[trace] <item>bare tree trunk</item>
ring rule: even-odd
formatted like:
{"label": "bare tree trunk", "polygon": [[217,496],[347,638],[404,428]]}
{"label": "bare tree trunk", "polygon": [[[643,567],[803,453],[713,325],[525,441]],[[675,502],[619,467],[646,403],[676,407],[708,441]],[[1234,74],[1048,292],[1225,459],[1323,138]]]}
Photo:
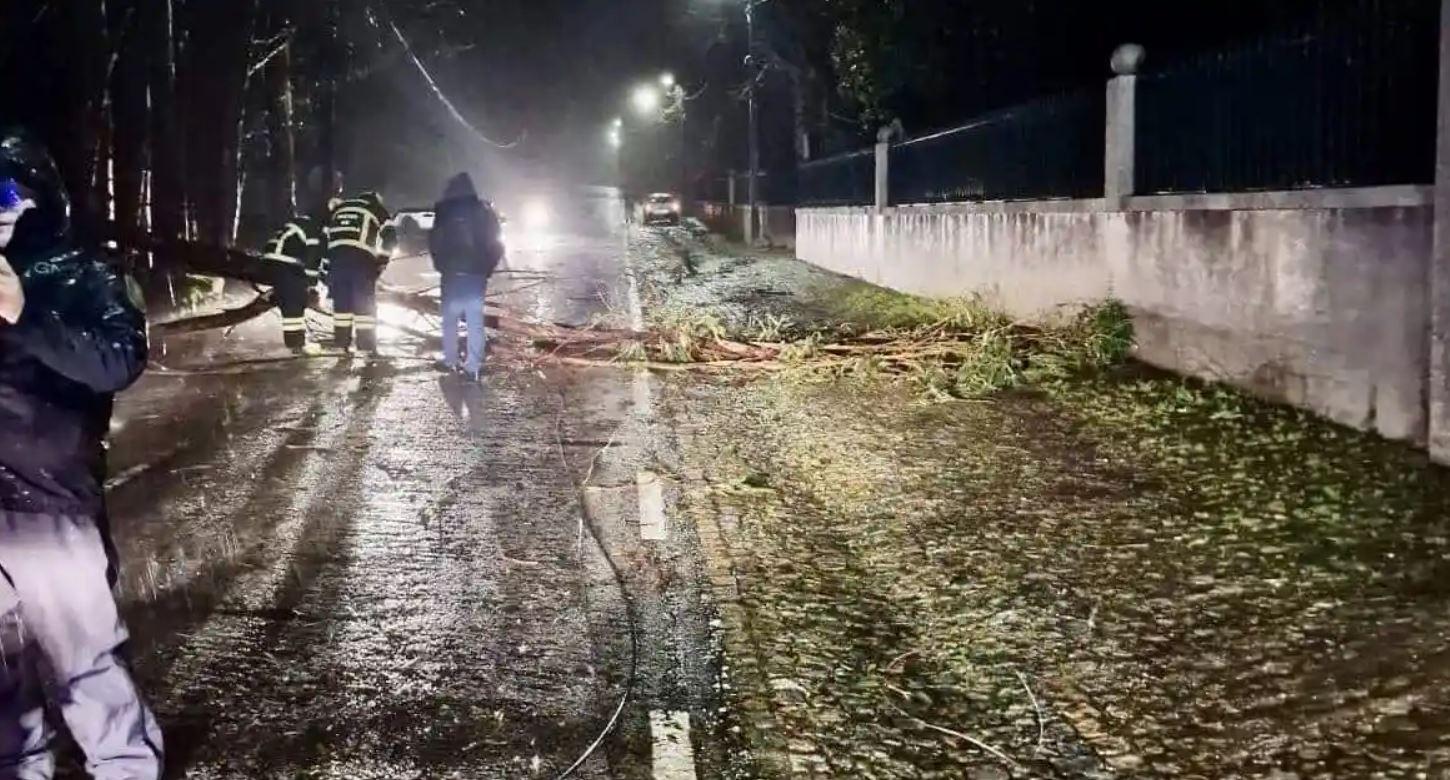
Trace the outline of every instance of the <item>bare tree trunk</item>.
{"label": "bare tree trunk", "polygon": [[269,103],[269,134],[272,141],[270,173],[269,209],[274,220],[286,219],[296,213],[297,206],[296,187],[296,148],[294,130],[291,44],[287,43],[268,66]]}
{"label": "bare tree trunk", "polygon": [[344,64],[339,40],[340,10],[340,0],[327,0],[327,7],[324,14],[325,34],[325,53],[323,59],[323,91],[320,108],[321,138],[321,178],[314,213],[323,213],[326,203],[341,187],[338,173],[339,161],[336,126],[339,76]]}
{"label": "bare tree trunk", "polygon": [[123,250],[132,250],[141,245],[144,231],[144,191],[147,165],[147,44],[141,15],[148,12],[138,7],[156,0],[132,0],[122,17],[118,45],[118,60],[112,74],[111,86],[114,151],[114,195],[116,236]]}
{"label": "bare tree trunk", "polygon": [[188,32],[194,37],[187,51],[184,94],[188,102],[187,116],[190,124],[188,171],[193,180],[193,206],[199,242],[223,246],[232,241],[237,215],[237,189],[240,173],[238,157],[242,136],[240,128],[246,117],[245,83],[251,54],[257,0],[244,0],[219,6],[207,4],[192,9],[187,18],[195,23]]}
{"label": "bare tree trunk", "polygon": [[107,22],[104,0],[73,0],[62,5],[75,51],[71,62],[72,72],[69,94],[68,124],[71,135],[60,149],[61,165],[73,198],[73,222],[79,234],[86,239],[95,239],[101,234],[107,209],[97,190],[106,121],[103,104],[106,87],[104,76],[107,62]]}
{"label": "bare tree trunk", "polygon": [[104,88],[106,95],[96,116],[97,130],[90,199],[94,210],[91,237],[99,239],[103,236],[109,237],[110,232],[107,228],[112,219],[114,206],[112,182],[113,164],[114,125],[110,111],[109,84]]}
{"label": "bare tree trunk", "polygon": [[151,108],[151,144],[150,213],[152,230],[163,243],[189,238],[187,202],[184,174],[184,157],[183,137],[180,131],[177,91],[177,44],[172,0],[142,0],[139,7],[144,14],[149,68],[148,91]]}

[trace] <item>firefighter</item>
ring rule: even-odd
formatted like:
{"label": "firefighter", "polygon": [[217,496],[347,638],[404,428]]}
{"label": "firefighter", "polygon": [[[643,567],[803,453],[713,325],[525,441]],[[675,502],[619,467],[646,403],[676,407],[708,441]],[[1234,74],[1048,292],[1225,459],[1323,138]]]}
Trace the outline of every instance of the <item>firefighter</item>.
{"label": "firefighter", "polygon": [[373,191],[340,201],[331,211],[325,231],[327,246],[328,284],[334,305],[334,345],[345,350],[352,346],[354,329],[358,351],[377,352],[377,323],[376,284],[390,257],[395,239],[395,229],[389,224],[390,216],[379,195]]}
{"label": "firefighter", "polygon": [[264,258],[283,265],[278,270],[274,287],[282,317],[282,331],[285,345],[296,354],[315,354],[319,347],[307,343],[307,332],[305,314],[309,301],[309,295],[321,276],[323,257],[321,231],[316,220],[302,215],[291,220],[279,231],[267,245]]}

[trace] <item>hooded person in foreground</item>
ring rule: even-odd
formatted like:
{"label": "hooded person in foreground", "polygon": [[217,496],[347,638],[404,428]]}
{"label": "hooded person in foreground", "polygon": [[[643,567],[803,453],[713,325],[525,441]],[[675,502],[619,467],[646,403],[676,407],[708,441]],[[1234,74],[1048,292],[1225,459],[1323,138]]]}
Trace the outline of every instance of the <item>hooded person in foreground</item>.
{"label": "hooded person in foreground", "polygon": [[93,253],[73,246],[69,239],[69,200],[55,165],[44,148],[22,133],[0,130],[0,654],[0,779],[38,780],[51,777],[54,764],[45,707],[48,700],[85,754],[88,773],[100,779],[152,780],[161,776],[161,733],[119,652],[127,638],[111,589],[104,519],[105,438],[110,424],[113,394],[135,382],[147,362],[145,320],[124,279]]}

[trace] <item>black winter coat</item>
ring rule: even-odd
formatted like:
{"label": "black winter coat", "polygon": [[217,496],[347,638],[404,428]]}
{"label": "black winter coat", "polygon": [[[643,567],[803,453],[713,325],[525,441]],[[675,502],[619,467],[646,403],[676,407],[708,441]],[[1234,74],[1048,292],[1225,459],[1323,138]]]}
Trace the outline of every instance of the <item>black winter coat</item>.
{"label": "black winter coat", "polygon": [[471,194],[448,198],[436,204],[434,225],[429,236],[429,247],[435,269],[442,275],[461,274],[491,276],[504,254],[497,215],[476,196]]}
{"label": "black winter coat", "polygon": [[144,315],[129,297],[125,278],[91,254],[67,248],[28,258],[6,257],[19,276],[27,300],[18,322],[11,326],[0,319],[0,511],[96,515],[102,511],[105,470],[104,443],[112,415],[113,394],[129,386],[143,371],[148,357]]}

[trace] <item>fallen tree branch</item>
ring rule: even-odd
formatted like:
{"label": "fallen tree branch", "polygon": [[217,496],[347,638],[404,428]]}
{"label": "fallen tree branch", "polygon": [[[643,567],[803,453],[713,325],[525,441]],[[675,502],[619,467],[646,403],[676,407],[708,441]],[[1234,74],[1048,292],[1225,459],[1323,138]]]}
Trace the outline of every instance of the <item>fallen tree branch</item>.
{"label": "fallen tree branch", "polygon": [[638,368],[664,372],[715,371],[730,369],[750,369],[766,371],[775,371],[785,368],[785,364],[775,363],[735,361],[727,360],[702,362],[675,363],[652,361],[634,361],[594,359],[569,356],[544,357],[540,362],[549,362],[579,367]]}
{"label": "fallen tree branch", "polygon": [[271,291],[260,293],[251,301],[241,306],[213,314],[189,317],[158,323],[151,326],[151,334],[160,336],[175,335],[231,327],[247,322],[268,312],[276,305]]}

